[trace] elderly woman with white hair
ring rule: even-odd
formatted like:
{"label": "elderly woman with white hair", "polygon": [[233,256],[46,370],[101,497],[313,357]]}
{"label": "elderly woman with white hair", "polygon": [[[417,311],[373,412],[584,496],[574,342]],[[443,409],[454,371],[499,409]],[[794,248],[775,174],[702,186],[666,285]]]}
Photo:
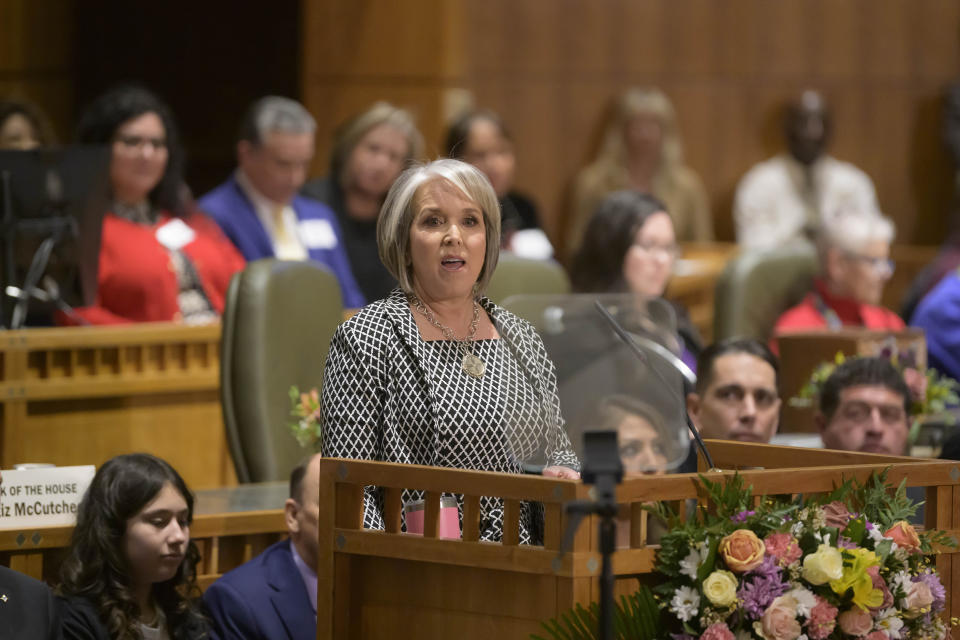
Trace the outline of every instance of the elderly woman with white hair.
{"label": "elderly woman with white hair", "polygon": [[893,223],[887,218],[874,211],[848,210],[825,218],[819,232],[818,246],[821,274],[814,282],[814,288],[799,305],[782,314],[775,325],[774,335],[819,329],[836,330],[845,327],[862,327],[870,329],[898,331],[904,328],[904,322],[893,312],[879,306],[885,284],[893,274],[894,264],[889,258],[890,246],[895,234]]}
{"label": "elderly woman with white hair", "polygon": [[[499,257],[500,213],[495,193],[486,177],[477,168],[456,160],[439,160],[406,170],[391,187],[378,220],[377,235],[380,258],[400,284],[388,297],[368,305],[340,327],[332,338],[322,389],[323,454],[327,456],[518,473],[536,448],[542,450],[547,464],[543,475],[577,479],[579,464],[562,427],[554,368],[538,335],[530,325],[482,296]],[[481,539],[496,540],[502,535],[502,503],[497,499],[481,499]],[[382,499],[377,488],[366,488],[364,527],[383,528]],[[537,522],[530,504],[521,508],[521,542],[537,542]],[[418,491],[404,491],[404,503],[421,497]]]}

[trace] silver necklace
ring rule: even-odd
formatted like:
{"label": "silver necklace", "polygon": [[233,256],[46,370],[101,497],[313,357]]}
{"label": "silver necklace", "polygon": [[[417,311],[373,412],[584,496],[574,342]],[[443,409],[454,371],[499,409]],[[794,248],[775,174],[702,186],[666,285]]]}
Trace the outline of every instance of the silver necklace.
{"label": "silver necklace", "polygon": [[415,308],[435,327],[440,330],[444,338],[455,343],[463,355],[462,368],[467,374],[475,378],[481,378],[485,372],[485,363],[473,353],[472,346],[475,339],[479,324],[479,306],[474,300],[473,305],[473,316],[468,335],[462,339],[457,338],[453,331],[439,322],[432,310],[415,295],[411,295],[410,298]]}

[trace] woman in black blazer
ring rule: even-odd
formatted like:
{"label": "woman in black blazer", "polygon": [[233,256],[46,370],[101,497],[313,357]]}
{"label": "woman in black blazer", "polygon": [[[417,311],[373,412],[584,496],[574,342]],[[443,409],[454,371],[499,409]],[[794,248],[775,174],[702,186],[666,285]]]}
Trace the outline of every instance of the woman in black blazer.
{"label": "woman in black blazer", "polygon": [[64,639],[127,640],[191,640],[207,637],[207,624],[198,607],[195,568],[199,555],[188,534],[193,512],[193,496],[178,473],[165,461],[147,454],[129,454],[113,458],[99,469],[81,503],[68,557],[61,569],[61,592],[64,600],[63,635]]}

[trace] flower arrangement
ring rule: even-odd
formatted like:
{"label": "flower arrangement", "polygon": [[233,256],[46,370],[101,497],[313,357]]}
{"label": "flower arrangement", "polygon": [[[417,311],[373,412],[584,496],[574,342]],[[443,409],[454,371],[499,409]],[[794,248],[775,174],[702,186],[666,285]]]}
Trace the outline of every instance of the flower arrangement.
{"label": "flower arrangement", "polygon": [[287,425],[302,448],[319,449],[322,438],[322,424],[320,418],[320,402],[318,389],[314,388],[307,392],[301,393],[297,386],[291,386],[289,393],[291,404],[290,416],[295,420]]}
{"label": "flower arrangement", "polygon": [[716,509],[714,514],[703,513],[685,524],[663,504],[650,508],[672,527],[662,540],[656,568],[667,580],[653,589],[665,605],[665,630],[673,640],[827,640],[864,637],[868,640],[943,640],[949,632],[940,615],[944,608],[945,590],[928,557],[936,544],[950,543],[944,532],[918,533],[908,521],[918,509],[906,496],[903,482],[890,496],[884,474],[876,474],[864,485],[849,481],[827,496],[787,501],[764,499],[757,507],[739,475],[724,484],[700,478]]}
{"label": "flower arrangement", "polygon": [[[873,474],[865,485],[849,480],[826,496],[765,498],[757,502],[739,474],[725,482],[699,477],[713,510],[702,507],[687,521],[663,502],[644,507],[669,526],[656,557],[656,587],[641,586],[637,593],[615,604],[615,638],[649,640],[948,640],[950,626],[941,618],[947,595],[930,557],[937,545],[956,546],[946,531],[919,532],[908,522],[919,508],[906,497],[905,482],[890,491],[886,472]],[[596,638],[597,608],[579,607],[542,625],[553,639]]]}
{"label": "flower arrangement", "polygon": [[[960,384],[953,378],[943,375],[933,368],[922,370],[916,365],[916,357],[911,351],[897,352],[894,345],[889,344],[882,347],[877,355],[888,358],[901,373],[911,393],[911,402],[910,413],[913,418],[943,413],[948,407],[960,404]],[[834,360],[822,363],[813,371],[809,380],[794,398],[789,399],[792,407],[808,407],[813,406],[824,384],[837,367],[846,361],[860,356],[847,356],[839,351],[835,356]]]}

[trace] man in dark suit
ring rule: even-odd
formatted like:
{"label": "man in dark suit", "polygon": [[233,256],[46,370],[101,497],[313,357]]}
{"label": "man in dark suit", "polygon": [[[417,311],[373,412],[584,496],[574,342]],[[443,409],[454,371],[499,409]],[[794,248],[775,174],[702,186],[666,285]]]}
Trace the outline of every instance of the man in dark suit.
{"label": "man in dark suit", "polygon": [[319,512],[319,455],[315,455],[292,471],[290,481],[290,497],[285,504],[285,516],[290,538],[269,547],[257,557],[222,576],[206,590],[203,599],[213,624],[212,638],[223,640],[312,640],[316,637],[317,561],[318,551],[317,532]]}
{"label": "man in dark suit", "polygon": [[49,588],[44,583],[13,570],[0,566],[0,626],[2,637],[14,640],[53,640],[59,637],[59,618],[56,602]]}

